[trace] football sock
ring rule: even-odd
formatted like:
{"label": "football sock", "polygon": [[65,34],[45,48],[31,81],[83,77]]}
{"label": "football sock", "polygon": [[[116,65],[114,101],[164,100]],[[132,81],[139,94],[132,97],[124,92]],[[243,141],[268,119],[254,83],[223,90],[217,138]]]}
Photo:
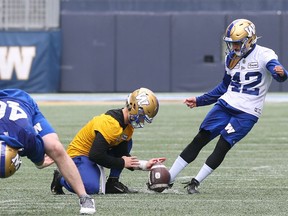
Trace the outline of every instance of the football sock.
{"label": "football sock", "polygon": [[170,175],[170,183],[173,183],[176,177],[188,164],[182,157],[178,156],[174,162],[172,166],[169,171]]}
{"label": "football sock", "polygon": [[204,164],[200,170],[195,178],[200,184],[207,176],[208,176],[213,172],[213,168],[212,170],[208,165]]}

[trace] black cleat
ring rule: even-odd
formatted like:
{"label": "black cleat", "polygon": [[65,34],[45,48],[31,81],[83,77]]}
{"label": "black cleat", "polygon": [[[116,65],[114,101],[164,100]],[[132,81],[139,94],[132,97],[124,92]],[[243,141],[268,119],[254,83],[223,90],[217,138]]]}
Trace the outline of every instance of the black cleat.
{"label": "black cleat", "polygon": [[108,178],[107,182],[106,183],[106,189],[105,193],[108,194],[126,193],[138,193],[138,191],[131,189],[130,189],[122,183],[118,181],[120,180],[117,178]]}
{"label": "black cleat", "polygon": [[184,184],[188,184],[183,188],[187,188],[187,190],[188,194],[192,194],[199,193],[199,190],[198,192],[197,187],[201,184],[194,178],[192,178],[191,182],[184,183]]}
{"label": "black cleat", "polygon": [[174,182],[168,184],[168,189],[171,189],[173,187],[174,183]]}
{"label": "black cleat", "polygon": [[51,192],[55,195],[61,195],[65,194],[62,189],[62,184],[61,186],[60,181],[62,176],[61,174],[58,170],[54,170],[53,181],[52,179],[51,188]]}

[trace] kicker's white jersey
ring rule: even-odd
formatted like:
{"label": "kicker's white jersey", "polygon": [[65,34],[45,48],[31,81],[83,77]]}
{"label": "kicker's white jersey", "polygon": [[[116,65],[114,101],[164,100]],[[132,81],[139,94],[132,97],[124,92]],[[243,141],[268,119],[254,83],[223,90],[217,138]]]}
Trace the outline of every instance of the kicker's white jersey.
{"label": "kicker's white jersey", "polygon": [[231,82],[228,88],[226,93],[221,96],[220,98],[226,101],[230,105],[240,110],[258,117],[261,115],[266,95],[272,81],[272,76],[270,72],[266,69],[266,65],[270,60],[274,59],[278,60],[278,56],[276,55],[274,51],[268,48],[257,45],[256,46],[253,51],[245,58],[241,59],[237,65],[231,70],[225,65],[227,74],[232,77]]}

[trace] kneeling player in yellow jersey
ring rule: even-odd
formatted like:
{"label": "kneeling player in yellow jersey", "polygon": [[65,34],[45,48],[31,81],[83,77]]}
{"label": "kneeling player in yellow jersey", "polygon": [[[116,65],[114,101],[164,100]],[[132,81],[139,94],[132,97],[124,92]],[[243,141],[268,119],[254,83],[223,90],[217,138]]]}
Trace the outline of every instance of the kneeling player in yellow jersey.
{"label": "kneeling player in yellow jersey", "polygon": [[[159,106],[158,99],[151,90],[144,88],[140,88],[131,93],[128,97],[124,108],[110,110],[105,113],[93,118],[78,132],[68,147],[67,152],[76,164],[81,176],[86,190],[88,194],[97,194],[100,190],[100,181],[102,184],[101,193],[131,193],[138,192],[130,189],[119,181],[119,177],[124,167],[132,170],[138,169],[143,170],[149,170],[152,165],[159,161],[162,162],[167,158],[154,158],[147,161],[140,160],[135,156],[131,156],[130,153],[132,146],[132,136],[135,128],[143,128],[145,122],[150,124],[158,112]],[[66,181],[58,170],[55,170],[53,180],[51,186],[51,191],[55,194],[64,194],[62,187],[65,187],[69,192],[74,192],[71,186]],[[105,173],[103,175],[103,167],[110,169],[110,173],[106,183]]]}

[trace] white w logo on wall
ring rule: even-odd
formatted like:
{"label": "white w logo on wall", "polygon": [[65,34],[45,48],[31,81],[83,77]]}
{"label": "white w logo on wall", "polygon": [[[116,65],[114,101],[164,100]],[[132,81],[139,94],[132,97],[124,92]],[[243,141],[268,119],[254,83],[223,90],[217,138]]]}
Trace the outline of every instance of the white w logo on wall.
{"label": "white w logo on wall", "polygon": [[3,80],[10,80],[12,79],[13,71],[15,71],[17,79],[20,80],[27,80],[29,77],[30,72],[33,60],[36,54],[36,47],[20,47],[12,46],[10,47],[0,47],[0,79]]}

